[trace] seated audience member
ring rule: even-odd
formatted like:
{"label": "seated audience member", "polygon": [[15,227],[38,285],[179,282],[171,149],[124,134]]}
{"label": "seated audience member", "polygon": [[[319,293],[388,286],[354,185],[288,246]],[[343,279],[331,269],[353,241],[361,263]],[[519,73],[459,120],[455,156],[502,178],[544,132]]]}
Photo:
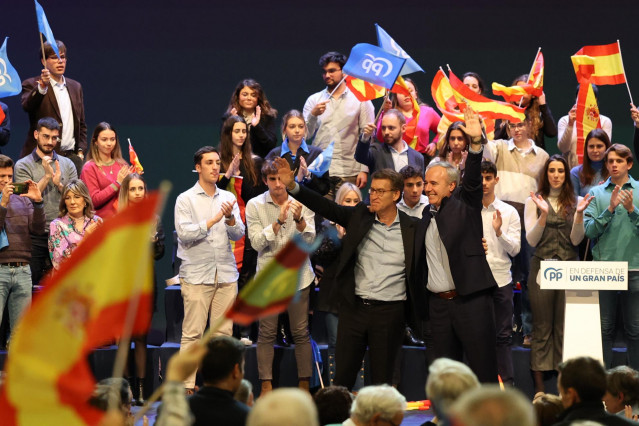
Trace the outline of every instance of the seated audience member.
{"label": "seated audience member", "polygon": [[560,363],[558,368],[559,372],[557,383],[558,390],[565,410],[560,416],[557,425],[568,425],[577,420],[588,420],[597,422],[603,425],[622,425],[633,424],[628,420],[605,411],[602,400],[606,392],[606,373],[600,362],[590,357],[579,357]]}
{"label": "seated audience member", "polygon": [[514,388],[507,388],[503,391],[496,385],[484,385],[462,395],[451,407],[449,412],[451,423],[467,426],[532,426],[536,424],[534,411],[532,405],[520,391]]}
{"label": "seated audience member", "polygon": [[299,389],[291,388],[281,388],[273,391],[264,396],[259,398],[249,414],[247,419],[246,426],[319,426],[317,410],[309,393]]}
{"label": "seated audience member", "polygon": [[628,407],[632,417],[639,414],[639,373],[635,370],[627,366],[618,366],[607,371],[606,380],[607,385],[605,394],[603,400],[607,411],[612,414],[616,414],[623,417],[626,416],[626,407]]}
{"label": "seated audience member", "polygon": [[384,139],[378,142],[372,140],[377,127],[374,123],[369,123],[364,129],[359,139],[355,153],[355,159],[360,163],[369,167],[370,173],[386,168],[389,168],[397,172],[406,165],[410,165],[424,172],[424,160],[423,155],[412,148],[402,139],[406,129],[406,118],[402,113],[395,109],[390,109],[384,115],[381,122],[381,132]]}
{"label": "seated audience member", "polygon": [[50,225],[49,243],[49,251],[54,269],[59,269],[61,262],[68,258],[85,236],[94,231],[102,220],[95,213],[89,192],[86,185],[80,180],[76,179],[69,182],[63,189],[59,207],[60,211],[60,216],[52,221]]}
{"label": "seated audience member", "polygon": [[245,345],[238,340],[227,336],[216,336],[206,344],[208,351],[202,360],[200,368],[204,385],[188,399],[189,405],[195,420],[194,425],[204,425],[217,424],[229,426],[237,425],[241,426],[245,424],[249,410],[248,406],[235,400],[234,396],[238,389],[244,376],[244,361]]}
{"label": "seated audience member", "polygon": [[125,424],[132,424],[132,420],[133,416],[131,411],[132,401],[133,397],[129,382],[125,379],[121,378],[109,378],[101,380],[97,385],[89,401],[89,405],[93,406],[101,411],[108,411],[111,399],[117,402],[117,408],[125,420]]}
{"label": "seated audience member", "polygon": [[[428,377],[426,384],[426,393],[427,397],[430,401],[437,416],[441,418],[446,418],[448,410],[453,403],[464,393],[480,386],[477,377],[468,366],[460,362],[445,358],[439,358],[430,365]],[[436,417],[425,425],[440,423]]]}
{"label": "seated audience member", "polygon": [[320,426],[337,424],[341,424],[350,417],[350,412],[353,400],[352,394],[344,386],[330,386],[321,389],[316,392],[313,398],[318,411]]}
{"label": "seated audience member", "polygon": [[361,389],[353,403],[351,410],[351,416],[348,422],[344,422],[345,425],[366,426],[371,425],[382,424],[401,425],[406,407],[406,399],[395,388],[388,385],[379,385],[377,386],[368,386]]}
{"label": "seated audience member", "polygon": [[533,407],[535,411],[538,426],[550,426],[556,423],[558,415],[563,411],[563,405],[560,397],[556,395],[543,393],[544,392],[538,392],[533,400]]}
{"label": "seated audience member", "polygon": [[402,175],[404,182],[404,187],[402,199],[397,204],[398,209],[411,216],[421,218],[424,207],[429,205],[428,198],[424,193],[424,176],[423,172],[409,165],[404,167],[398,172]]}
{"label": "seated audience member", "polygon": [[239,387],[234,396],[235,400],[245,404],[250,407],[254,406],[254,401],[253,386],[251,382],[243,378]]}

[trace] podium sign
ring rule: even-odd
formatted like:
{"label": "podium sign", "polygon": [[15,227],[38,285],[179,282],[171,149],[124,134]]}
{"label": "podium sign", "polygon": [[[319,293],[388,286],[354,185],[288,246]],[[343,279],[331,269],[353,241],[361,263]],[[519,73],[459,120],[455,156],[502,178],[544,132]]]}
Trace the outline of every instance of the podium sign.
{"label": "podium sign", "polygon": [[563,356],[564,361],[573,358],[583,356],[589,356],[603,363],[603,357],[599,303],[599,290],[627,290],[628,282],[628,269],[627,262],[609,262],[593,261],[589,262],[573,261],[550,261],[541,261],[538,281],[542,290],[565,290],[566,298],[564,329]]}
{"label": "podium sign", "polygon": [[580,261],[541,261],[539,282],[541,289],[564,290],[627,290],[628,280],[628,266],[627,262],[617,262],[595,261],[584,262]]}

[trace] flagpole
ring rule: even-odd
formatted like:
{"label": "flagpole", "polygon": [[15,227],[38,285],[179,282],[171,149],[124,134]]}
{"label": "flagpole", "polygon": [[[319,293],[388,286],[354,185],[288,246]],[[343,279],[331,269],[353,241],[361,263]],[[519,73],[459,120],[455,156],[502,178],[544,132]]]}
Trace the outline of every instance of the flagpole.
{"label": "flagpole", "polygon": [[345,80],[346,79],[346,75],[344,75],[344,76],[340,82],[338,84],[330,93],[328,97],[328,100],[330,100],[335,92],[341,85]]}
{"label": "flagpole", "polygon": [[[528,80],[530,80],[531,73],[532,74],[533,74],[537,58],[541,50],[541,47],[539,47],[537,52],[534,58],[533,64],[532,64],[530,72],[528,74]],[[519,107],[521,108],[521,105],[523,101],[524,97],[523,95],[520,99],[518,106]]]}
{"label": "flagpole", "polygon": [[388,99],[390,94],[390,92],[388,89],[384,89],[386,90],[386,93],[383,100],[382,106],[378,112],[373,122],[377,124],[379,118],[383,110],[383,106]]}
{"label": "flagpole", "polygon": [[44,43],[42,34],[40,31],[39,36],[40,34],[41,47],[43,60],[45,68],[46,68],[46,58],[44,48]]}
{"label": "flagpole", "polygon": [[618,47],[619,49],[619,53],[621,61],[623,73],[624,73],[624,77],[629,95],[631,103],[632,104],[634,105],[633,99],[631,94],[627,78],[624,65],[623,64],[622,54],[621,53],[620,42],[621,41],[617,40]]}

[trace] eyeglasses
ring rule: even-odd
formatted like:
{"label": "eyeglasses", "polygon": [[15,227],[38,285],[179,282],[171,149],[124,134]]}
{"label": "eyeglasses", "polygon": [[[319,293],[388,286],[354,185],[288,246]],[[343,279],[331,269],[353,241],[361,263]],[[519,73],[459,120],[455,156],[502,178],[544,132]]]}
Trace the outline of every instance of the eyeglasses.
{"label": "eyeglasses", "polygon": [[369,189],[369,193],[372,197],[372,195],[377,195],[382,196],[386,193],[389,192],[393,192],[394,190],[379,189],[375,188],[371,188]]}
{"label": "eyeglasses", "polygon": [[523,122],[519,122],[521,123],[510,123],[508,124],[508,128],[512,130],[517,129],[521,129],[525,127],[527,123]]}
{"label": "eyeglasses", "polygon": [[331,69],[322,70],[321,73],[323,75],[327,74],[331,74],[335,73],[342,70],[340,69],[342,68],[329,68]]}

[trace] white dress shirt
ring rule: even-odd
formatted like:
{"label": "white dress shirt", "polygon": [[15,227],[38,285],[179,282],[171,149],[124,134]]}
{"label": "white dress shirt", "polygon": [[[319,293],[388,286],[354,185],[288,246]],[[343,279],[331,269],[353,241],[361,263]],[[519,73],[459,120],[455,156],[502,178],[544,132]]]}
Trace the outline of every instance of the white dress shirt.
{"label": "white dress shirt", "polygon": [[[510,257],[516,256],[520,252],[521,238],[521,225],[518,213],[516,209],[510,205],[496,198],[489,206],[482,206],[482,214],[483,234],[488,246],[487,260],[493,275],[499,287],[504,287],[512,282],[511,265],[511,261]],[[493,216],[498,209],[502,216],[501,234],[498,238],[492,224]]]}

